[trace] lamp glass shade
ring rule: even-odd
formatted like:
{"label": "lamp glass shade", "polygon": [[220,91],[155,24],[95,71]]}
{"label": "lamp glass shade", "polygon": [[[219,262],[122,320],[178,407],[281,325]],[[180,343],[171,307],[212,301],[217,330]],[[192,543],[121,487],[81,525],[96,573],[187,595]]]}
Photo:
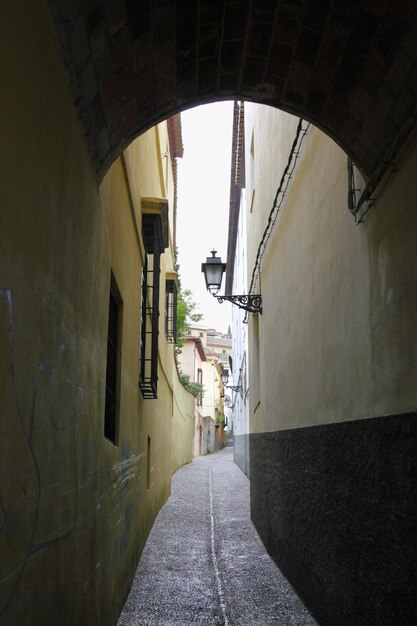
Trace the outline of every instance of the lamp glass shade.
{"label": "lamp glass shade", "polygon": [[202,264],[202,272],[204,273],[206,285],[207,288],[211,293],[216,294],[220,290],[222,281],[223,274],[226,268],[226,264],[222,262],[221,257],[216,257],[216,251],[212,250],[212,257],[207,257],[206,262]]}
{"label": "lamp glass shade", "polygon": [[229,373],[228,369],[224,369],[222,373],[222,380],[224,385],[226,385],[228,381],[229,377]]}

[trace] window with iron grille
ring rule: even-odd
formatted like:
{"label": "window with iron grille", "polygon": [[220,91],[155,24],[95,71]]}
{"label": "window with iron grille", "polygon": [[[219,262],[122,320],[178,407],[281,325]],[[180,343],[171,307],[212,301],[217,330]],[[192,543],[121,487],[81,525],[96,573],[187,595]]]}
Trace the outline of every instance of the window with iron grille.
{"label": "window with iron grille", "polygon": [[169,343],[175,343],[176,339],[176,325],[177,303],[177,290],[175,280],[166,280],[165,303],[165,334]]}
{"label": "window with iron grille", "polygon": [[118,391],[119,383],[119,355],[121,315],[121,298],[115,282],[112,275],[110,290],[107,347],[106,386],[104,432],[105,437],[116,444],[117,432]]}
{"label": "window with iron grille", "polygon": [[157,399],[158,361],[159,311],[160,279],[160,257],[166,247],[163,236],[161,215],[157,213],[144,213],[142,217],[142,232],[146,255],[146,260],[143,268],[141,298],[141,346],[139,386],[145,399]]}

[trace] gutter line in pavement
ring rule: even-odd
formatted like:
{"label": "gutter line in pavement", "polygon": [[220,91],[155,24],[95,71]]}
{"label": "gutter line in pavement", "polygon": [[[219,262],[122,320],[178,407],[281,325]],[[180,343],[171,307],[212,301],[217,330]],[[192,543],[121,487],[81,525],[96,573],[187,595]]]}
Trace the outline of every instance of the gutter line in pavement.
{"label": "gutter line in pavement", "polygon": [[210,511],[211,533],[211,551],[212,561],[216,579],[216,583],[219,600],[220,605],[224,621],[224,626],[230,626],[226,611],[226,605],[220,573],[215,548],[215,531],[214,514],[213,505],[212,482],[212,465],[209,466],[209,491]]}

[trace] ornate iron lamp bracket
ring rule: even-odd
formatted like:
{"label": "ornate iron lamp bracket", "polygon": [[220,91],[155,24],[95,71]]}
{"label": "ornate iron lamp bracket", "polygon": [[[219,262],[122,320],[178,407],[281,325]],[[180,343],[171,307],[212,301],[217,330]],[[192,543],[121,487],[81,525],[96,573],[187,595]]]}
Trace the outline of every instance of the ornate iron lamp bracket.
{"label": "ornate iron lamp bracket", "polygon": [[229,295],[213,296],[218,299],[219,303],[223,303],[225,301],[229,301],[237,306],[242,309],[252,313],[262,313],[262,295],[247,294],[249,295]]}

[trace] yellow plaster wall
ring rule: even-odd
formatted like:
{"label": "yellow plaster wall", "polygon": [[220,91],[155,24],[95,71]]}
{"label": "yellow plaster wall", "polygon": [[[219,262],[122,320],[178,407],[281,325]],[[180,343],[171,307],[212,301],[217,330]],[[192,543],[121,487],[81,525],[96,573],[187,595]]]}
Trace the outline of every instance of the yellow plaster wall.
{"label": "yellow plaster wall", "polygon": [[[245,103],[246,131],[245,141],[246,151],[245,165],[246,169],[246,198],[248,217],[248,234],[247,243],[249,260],[256,257],[257,248],[263,234],[280,176],[286,165],[287,157],[291,147],[298,121],[296,117],[280,113],[276,109],[266,106],[254,106],[249,103]],[[248,278],[250,282],[252,272],[252,264],[248,260]],[[251,153],[253,147],[253,158]]]}
{"label": "yellow plaster wall", "polygon": [[[95,178],[60,57],[46,1],[28,3],[19,0],[4,6],[0,26],[0,117],[2,144],[0,155],[0,381],[0,626],[43,626],[51,624],[66,626],[114,626],[150,527],[170,488],[173,411],[173,351],[164,338],[162,321],[158,400],[144,402],[138,389],[140,276],[144,252],[140,240],[140,198],[144,195],[162,196],[155,129],[136,141],[110,169],[100,188]],[[123,316],[119,421],[117,446],[104,439],[104,411],[109,290],[112,269],[123,299]],[[150,480],[147,488],[147,437],[151,438]],[[172,268],[172,248],[164,256],[162,271]],[[161,290],[161,317],[165,289]],[[128,177],[136,183],[129,188]]]}
{"label": "yellow plaster wall", "polygon": [[[399,168],[363,224],[356,225],[347,208],[347,175],[345,154],[319,130],[311,129],[302,149],[301,158],[263,260],[261,280],[264,313],[259,317],[260,333],[260,405],[256,408],[251,400],[251,430],[256,433],[416,410],[416,334],[415,313],[417,304],[415,246],[417,232],[416,191],[413,179],[417,163],[416,146],[410,147],[399,163]],[[248,272],[251,276],[260,231],[264,228],[284,166],[271,168],[277,149],[276,142],[289,147],[295,134],[295,120],[277,111],[268,110],[264,121],[248,107],[248,136],[253,122],[258,146],[257,157],[265,168],[256,190],[254,208],[248,214],[248,232],[258,234],[250,249]],[[253,327],[249,344],[253,349]],[[252,349],[251,372],[254,366]]]}
{"label": "yellow plaster wall", "polygon": [[194,413],[195,405],[195,397],[183,387],[179,381],[178,376],[174,376],[173,412],[172,427],[172,440],[171,471],[173,473],[183,465],[192,461],[193,454],[192,443],[194,437],[195,423]]}

